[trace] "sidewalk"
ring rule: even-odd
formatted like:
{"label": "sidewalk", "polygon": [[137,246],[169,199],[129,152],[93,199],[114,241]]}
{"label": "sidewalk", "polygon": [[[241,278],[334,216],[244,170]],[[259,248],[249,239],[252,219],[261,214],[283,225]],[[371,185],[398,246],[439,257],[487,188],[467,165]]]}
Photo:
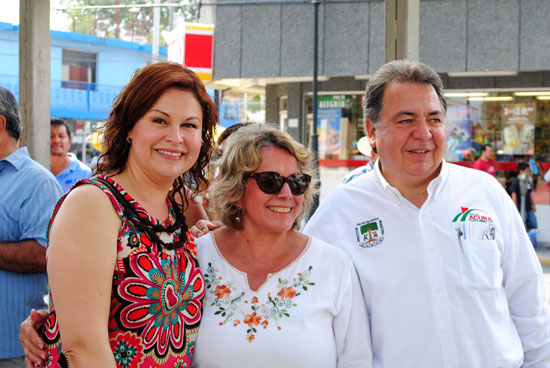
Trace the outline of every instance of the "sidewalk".
{"label": "sidewalk", "polygon": [[550,245],[549,243],[538,243],[536,248],[535,249],[535,250],[540,261],[542,266],[550,266],[550,248],[545,247]]}

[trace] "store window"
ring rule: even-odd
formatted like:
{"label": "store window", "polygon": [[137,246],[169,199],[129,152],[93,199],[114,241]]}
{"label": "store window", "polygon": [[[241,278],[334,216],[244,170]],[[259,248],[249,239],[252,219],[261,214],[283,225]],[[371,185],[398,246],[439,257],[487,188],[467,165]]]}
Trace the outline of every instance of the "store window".
{"label": "store window", "polygon": [[62,49],[62,88],[79,89],[89,89],[94,90],[96,81],[96,65],[97,55],[94,53],[89,53],[65,49]]}
{"label": "store window", "polygon": [[451,161],[468,161],[473,160],[478,156],[481,145],[489,143],[493,146],[496,153],[496,161],[520,161],[534,158],[538,161],[548,161],[550,157],[550,152],[548,148],[550,143],[550,91],[477,91],[473,92],[447,92],[446,97],[448,102],[447,125],[447,159]]}
{"label": "store window", "polygon": [[447,123],[447,147],[446,160],[468,166],[472,166],[473,162],[479,157],[482,145],[489,144],[493,147],[495,154],[494,158],[497,178],[505,188],[509,189],[512,178],[516,176],[516,167],[518,162],[531,162],[536,165],[547,165],[550,160],[550,91],[512,91],[508,90],[490,91],[481,91],[449,91],[445,94],[448,102]]}
{"label": "store window", "polygon": [[[338,159],[342,160],[357,159],[365,159],[365,157],[360,155],[357,148],[357,142],[364,134],[361,100],[361,92],[346,94],[319,94],[317,104],[318,108],[317,113],[317,131],[319,143],[319,159]],[[305,103],[308,123],[307,126],[307,144],[310,145],[311,135],[313,131],[312,96],[308,94],[305,99]]]}
{"label": "store window", "polygon": [[[516,164],[521,161],[528,162],[531,158],[547,167],[550,161],[550,91],[517,90],[455,91],[446,91],[448,106],[446,118],[447,137],[446,160],[471,167],[480,154],[482,144],[490,144],[494,147],[497,176],[505,187],[515,175]],[[330,165],[354,167],[354,162],[367,159],[358,152],[357,142],[364,134],[362,103],[362,92],[351,93],[323,93],[318,96],[318,107],[317,126],[319,141],[319,158],[323,160],[348,160]],[[313,128],[312,115],[312,95],[308,94],[303,97],[307,122],[306,128],[307,140],[309,147]]]}

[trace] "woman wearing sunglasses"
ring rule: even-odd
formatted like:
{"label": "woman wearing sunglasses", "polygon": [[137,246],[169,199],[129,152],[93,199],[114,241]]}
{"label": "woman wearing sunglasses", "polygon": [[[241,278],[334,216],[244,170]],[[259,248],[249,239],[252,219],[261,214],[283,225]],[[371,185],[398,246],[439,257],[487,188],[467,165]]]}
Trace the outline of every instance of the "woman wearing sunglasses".
{"label": "woman wearing sunglasses", "polygon": [[240,367],[244,366],[281,367],[371,367],[369,329],[360,288],[354,267],[350,259],[340,249],[305,235],[296,230],[298,222],[306,215],[312,203],[316,181],[312,165],[312,154],[288,135],[268,125],[251,124],[236,131],[228,138],[220,165],[219,177],[209,190],[216,217],[225,225],[198,239],[199,259],[205,280],[206,289],[203,316],[192,363],[193,367]]}

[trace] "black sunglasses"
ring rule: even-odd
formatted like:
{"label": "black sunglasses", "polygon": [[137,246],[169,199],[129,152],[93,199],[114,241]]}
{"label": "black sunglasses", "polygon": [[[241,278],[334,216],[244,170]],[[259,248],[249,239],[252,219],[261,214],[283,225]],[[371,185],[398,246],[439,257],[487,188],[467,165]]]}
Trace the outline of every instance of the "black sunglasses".
{"label": "black sunglasses", "polygon": [[264,192],[268,194],[278,194],[282,189],[285,182],[288,183],[290,190],[293,195],[302,195],[308,187],[311,180],[311,176],[307,174],[299,173],[284,177],[277,172],[267,171],[268,172],[250,173],[245,176],[245,179],[251,178],[255,179],[259,188]]}

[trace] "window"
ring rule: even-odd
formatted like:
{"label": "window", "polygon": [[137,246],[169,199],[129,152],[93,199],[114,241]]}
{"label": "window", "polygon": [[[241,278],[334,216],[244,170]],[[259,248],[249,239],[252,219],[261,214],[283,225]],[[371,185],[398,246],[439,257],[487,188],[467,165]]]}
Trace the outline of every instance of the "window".
{"label": "window", "polygon": [[95,53],[89,53],[64,49],[62,51],[62,88],[81,89],[95,89],[96,75],[96,61],[97,57]]}
{"label": "window", "polygon": [[[360,92],[356,93],[340,93],[336,92],[335,94],[320,94],[318,97],[317,124],[319,159],[363,159],[366,158],[359,153],[357,146],[357,142],[364,134],[364,126],[362,116],[362,102]],[[312,95],[308,94],[305,100],[305,107],[308,119],[307,129],[306,133],[309,141],[313,130],[312,113]]]}
{"label": "window", "polygon": [[488,143],[494,146],[497,161],[516,161],[528,159],[533,156],[538,161],[548,161],[550,154],[547,148],[550,141],[550,99],[550,91],[468,91],[462,92],[447,91],[448,109],[446,120],[447,128],[447,159],[451,161],[464,161],[473,160],[478,156],[481,145]]}

